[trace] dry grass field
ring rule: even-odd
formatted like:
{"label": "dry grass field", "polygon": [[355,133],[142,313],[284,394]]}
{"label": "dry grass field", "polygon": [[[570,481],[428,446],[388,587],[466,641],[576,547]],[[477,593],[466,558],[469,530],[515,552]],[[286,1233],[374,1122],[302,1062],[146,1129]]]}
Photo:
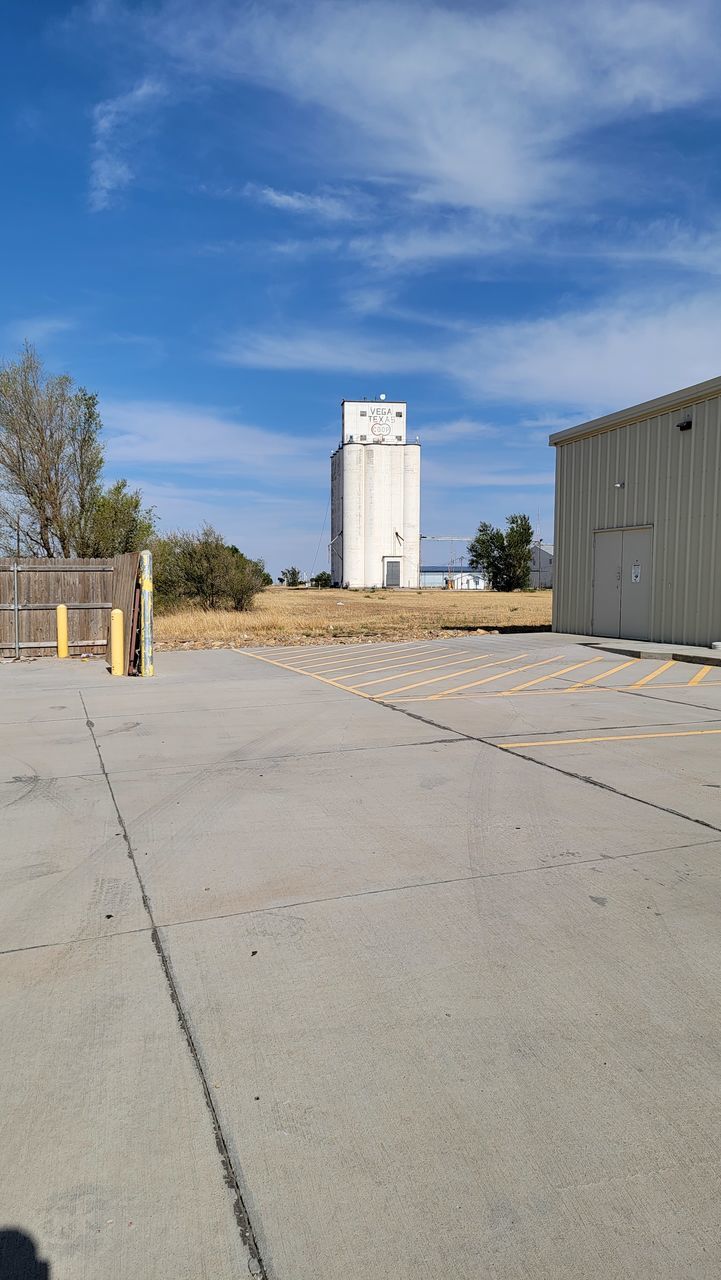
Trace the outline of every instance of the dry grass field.
{"label": "dry grass field", "polygon": [[161,649],[324,643],[349,643],[362,641],[418,639],[511,627],[543,627],[551,624],[551,592],[501,593],[431,589],[415,591],[355,591],[270,588],[256,599],[253,609],[246,613],[223,610],[188,609],[157,615],[155,623],[156,646]]}

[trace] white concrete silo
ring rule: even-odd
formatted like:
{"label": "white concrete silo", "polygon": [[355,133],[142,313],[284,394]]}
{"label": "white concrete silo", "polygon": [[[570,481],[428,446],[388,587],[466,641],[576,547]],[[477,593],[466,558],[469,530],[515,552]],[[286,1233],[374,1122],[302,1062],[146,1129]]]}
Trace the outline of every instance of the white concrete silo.
{"label": "white concrete silo", "polygon": [[381,398],[374,401],[343,401],[342,443],[332,456],[331,473],[331,568],[334,584],[356,588],[390,586],[417,587],[419,582],[420,540],[420,445],[406,443],[406,402],[388,402]]}

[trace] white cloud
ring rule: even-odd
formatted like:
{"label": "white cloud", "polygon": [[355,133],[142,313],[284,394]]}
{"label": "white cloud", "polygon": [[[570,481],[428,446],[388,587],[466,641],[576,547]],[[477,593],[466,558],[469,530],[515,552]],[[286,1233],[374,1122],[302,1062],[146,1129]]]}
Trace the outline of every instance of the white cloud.
{"label": "white cloud", "polygon": [[418,428],[422,444],[442,445],[463,440],[470,441],[498,437],[502,434],[499,427],[465,418],[461,418],[444,423],[425,425]]}
{"label": "white cloud", "polygon": [[552,486],[554,482],[554,470],[521,472],[517,470],[500,467],[494,464],[486,465],[481,457],[477,455],[472,458],[459,459],[451,465],[432,461],[425,461],[423,465],[423,485],[448,489],[461,488],[512,488],[519,490],[534,487]]}
{"label": "white cloud", "polygon": [[90,181],[90,207],[95,212],[107,209],[118,191],[130,184],[135,175],[128,155],[136,145],[138,124],[150,108],[166,95],[164,84],[147,77],[128,92],[98,103],[93,110],[93,136]]}
{"label": "white cloud", "polygon": [[108,460],[111,467],[141,468],[155,466],[190,468],[217,474],[219,470],[278,485],[287,481],[287,468],[292,467],[294,476],[315,479],[326,474],[328,453],[336,442],[335,435],[330,429],[327,437],[277,432],[246,424],[228,415],[206,407],[158,401],[103,400],[101,407],[103,419],[108,435]]}
{"label": "white cloud", "polygon": [[[306,572],[310,571],[321,532],[325,508],[325,496],[298,498],[291,495],[270,495],[256,490],[217,488],[191,484],[187,486],[142,481],[143,502],[155,507],[162,531],[197,528],[208,521],[227,539],[253,558],[263,558],[271,571],[277,574],[284,563],[297,563]],[[327,547],[330,534],[322,539],[315,569],[327,567]]]}
{"label": "white cloud", "polygon": [[290,332],[276,331],[242,331],[233,335],[221,345],[218,354],[222,362],[243,367],[290,370],[338,371],[364,373],[424,372],[428,368],[427,353],[412,341],[390,342],[381,337],[375,339],[360,332],[337,330],[319,330],[304,326]]}
{"label": "white cloud", "polygon": [[[560,0],[514,0],[502,6],[464,6],[372,0],[362,5],[339,5],[330,0],[311,0],[303,5],[238,3],[234,0],[212,0],[200,8],[189,0],[169,0],[145,28],[164,50],[200,77],[253,82],[278,92],[299,106],[325,112],[328,127],[317,131],[318,158],[362,177],[408,183],[419,199],[504,213],[539,208],[561,196],[568,207],[595,190],[593,143],[578,144],[595,129],[623,120],[684,107],[718,95],[716,55],[721,15],[710,0],[609,0],[568,5]],[[305,145],[312,146],[313,135],[309,127]]]}
{"label": "white cloud", "polygon": [[4,327],[4,331],[9,341],[20,343],[27,341],[35,345],[46,343],[52,340],[56,335],[74,329],[77,322],[71,317],[59,315],[38,315],[12,321]]}
{"label": "white cloud", "polygon": [[331,221],[352,220],[360,216],[360,208],[358,202],[354,204],[349,196],[324,192],[317,194],[311,194],[300,192],[284,192],[271,187],[248,183],[244,189],[246,194],[264,204],[282,211],[313,216]]}
{"label": "white cloud", "polygon": [[455,374],[474,395],[551,406],[575,406],[583,413],[619,408],[721,374],[721,295],[717,290],[692,294],[675,291],[664,294],[655,292],[623,297],[581,310],[571,311],[552,317],[480,329],[451,355]]}
{"label": "white cloud", "polygon": [[413,225],[404,224],[397,229],[353,237],[348,244],[348,251],[379,270],[401,272],[469,259],[485,259],[512,252],[527,251],[533,242],[529,226],[506,219],[472,216],[444,220],[443,225],[433,225],[426,222]]}
{"label": "white cloud", "polygon": [[713,275],[721,275],[721,228],[717,226],[700,228],[686,226],[677,221],[654,220],[642,227],[626,226],[618,229],[613,239],[602,240],[591,247],[591,252],[604,259],[621,264],[628,263],[634,267],[642,263],[682,268],[687,271]]}
{"label": "white cloud", "polygon": [[457,383],[475,403],[498,401],[534,405],[537,410],[528,424],[553,427],[564,407],[581,414],[612,409],[721,374],[721,292],[712,290],[692,293],[675,290],[623,296],[551,317],[468,328],[463,336],[423,344],[385,334],[370,337],[354,330],[305,328],[294,332],[258,331],[236,334],[223,345],[219,357],[227,363],[264,369],[330,371],[394,375],[412,372],[445,376]]}

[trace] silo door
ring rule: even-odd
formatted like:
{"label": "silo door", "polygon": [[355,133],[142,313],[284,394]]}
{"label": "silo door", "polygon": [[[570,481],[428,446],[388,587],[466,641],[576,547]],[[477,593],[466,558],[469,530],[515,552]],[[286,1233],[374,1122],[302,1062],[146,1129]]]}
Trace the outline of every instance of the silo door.
{"label": "silo door", "polygon": [[620,637],[621,615],[621,601],[623,534],[622,530],[606,530],[594,533],[593,615],[592,620],[592,634],[612,638]]}
{"label": "silo door", "polygon": [[400,560],[394,559],[387,559],[385,562],[385,587],[400,587]]}

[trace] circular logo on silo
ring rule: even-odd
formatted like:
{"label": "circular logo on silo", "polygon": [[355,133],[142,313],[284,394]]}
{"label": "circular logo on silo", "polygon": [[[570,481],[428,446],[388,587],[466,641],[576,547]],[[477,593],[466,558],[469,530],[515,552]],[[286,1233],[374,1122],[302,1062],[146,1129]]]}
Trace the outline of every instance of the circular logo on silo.
{"label": "circular logo on silo", "polygon": [[379,422],[374,422],[371,426],[371,433],[375,436],[385,436],[389,435],[391,429],[389,423]]}

